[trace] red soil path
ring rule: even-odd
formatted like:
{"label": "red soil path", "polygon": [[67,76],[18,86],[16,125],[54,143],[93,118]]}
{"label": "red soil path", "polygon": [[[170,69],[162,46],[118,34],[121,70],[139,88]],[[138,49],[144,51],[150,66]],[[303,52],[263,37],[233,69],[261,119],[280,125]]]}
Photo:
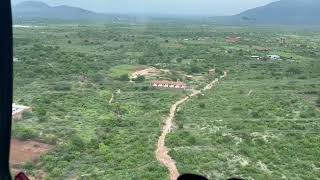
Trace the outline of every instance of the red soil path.
{"label": "red soil path", "polygon": [[[155,153],[156,153],[156,157],[159,162],[165,166],[166,166],[170,173],[170,178],[171,180],[175,180],[179,177],[179,173],[177,167],[176,168],[176,163],[168,153],[168,149],[165,144],[165,140],[167,135],[171,132],[173,126],[173,122],[175,118],[176,112],[179,106],[186,102],[187,101],[191,98],[198,95],[203,91],[206,91],[212,89],[218,82],[219,84],[219,79],[215,79],[215,80],[205,86],[201,91],[195,90],[193,90],[192,94],[189,96],[185,97],[177,102],[171,106],[169,116],[166,118],[164,127],[163,128],[162,133],[158,140],[157,149]],[[224,72],[224,75],[220,76],[220,80],[226,77],[228,72]]]}

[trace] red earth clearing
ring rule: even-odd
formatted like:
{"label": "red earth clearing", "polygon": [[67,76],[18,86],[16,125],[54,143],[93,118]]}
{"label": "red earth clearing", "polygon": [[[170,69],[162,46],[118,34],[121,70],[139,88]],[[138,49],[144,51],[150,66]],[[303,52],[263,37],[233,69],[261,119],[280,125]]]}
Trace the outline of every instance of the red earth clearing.
{"label": "red earth clearing", "polygon": [[13,139],[11,141],[11,145],[10,162],[13,167],[22,165],[30,161],[34,161],[40,158],[40,156],[49,152],[54,146],[47,144],[41,143],[34,141],[30,140],[24,141]]}

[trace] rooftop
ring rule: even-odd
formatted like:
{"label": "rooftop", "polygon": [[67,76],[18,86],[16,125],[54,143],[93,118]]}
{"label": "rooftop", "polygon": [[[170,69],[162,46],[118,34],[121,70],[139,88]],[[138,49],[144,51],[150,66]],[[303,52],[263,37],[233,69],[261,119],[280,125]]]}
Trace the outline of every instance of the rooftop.
{"label": "rooftop", "polygon": [[14,115],[18,113],[30,110],[32,108],[25,106],[13,104],[12,107],[12,115]]}
{"label": "rooftop", "polygon": [[166,84],[178,86],[186,86],[186,84],[182,82],[178,82],[165,80],[155,80],[157,81],[152,81],[153,84]]}

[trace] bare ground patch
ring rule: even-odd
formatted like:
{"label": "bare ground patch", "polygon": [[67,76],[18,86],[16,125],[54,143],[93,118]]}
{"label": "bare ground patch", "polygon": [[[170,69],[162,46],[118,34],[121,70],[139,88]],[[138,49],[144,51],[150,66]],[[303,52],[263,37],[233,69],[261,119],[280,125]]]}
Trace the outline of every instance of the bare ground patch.
{"label": "bare ground patch", "polygon": [[156,76],[162,73],[162,71],[153,67],[149,67],[151,68],[141,69],[140,69],[134,72],[131,76],[133,78],[137,78],[138,76],[142,76],[149,77]]}
{"label": "bare ground patch", "polygon": [[52,145],[42,143],[30,140],[24,141],[19,140],[15,139],[11,139],[11,147],[10,160],[11,166],[17,167],[18,166],[24,165],[26,163],[30,161],[34,161],[40,158],[40,156],[49,152],[50,150],[54,148],[54,146]]}

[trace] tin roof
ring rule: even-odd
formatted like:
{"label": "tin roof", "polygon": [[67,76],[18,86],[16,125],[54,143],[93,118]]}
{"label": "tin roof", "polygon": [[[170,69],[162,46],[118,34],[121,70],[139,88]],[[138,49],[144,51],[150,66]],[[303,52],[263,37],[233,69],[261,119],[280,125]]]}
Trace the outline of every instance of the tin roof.
{"label": "tin roof", "polygon": [[179,86],[186,86],[186,84],[182,82],[178,82],[165,80],[155,80],[157,81],[152,81],[153,84],[165,84]]}

